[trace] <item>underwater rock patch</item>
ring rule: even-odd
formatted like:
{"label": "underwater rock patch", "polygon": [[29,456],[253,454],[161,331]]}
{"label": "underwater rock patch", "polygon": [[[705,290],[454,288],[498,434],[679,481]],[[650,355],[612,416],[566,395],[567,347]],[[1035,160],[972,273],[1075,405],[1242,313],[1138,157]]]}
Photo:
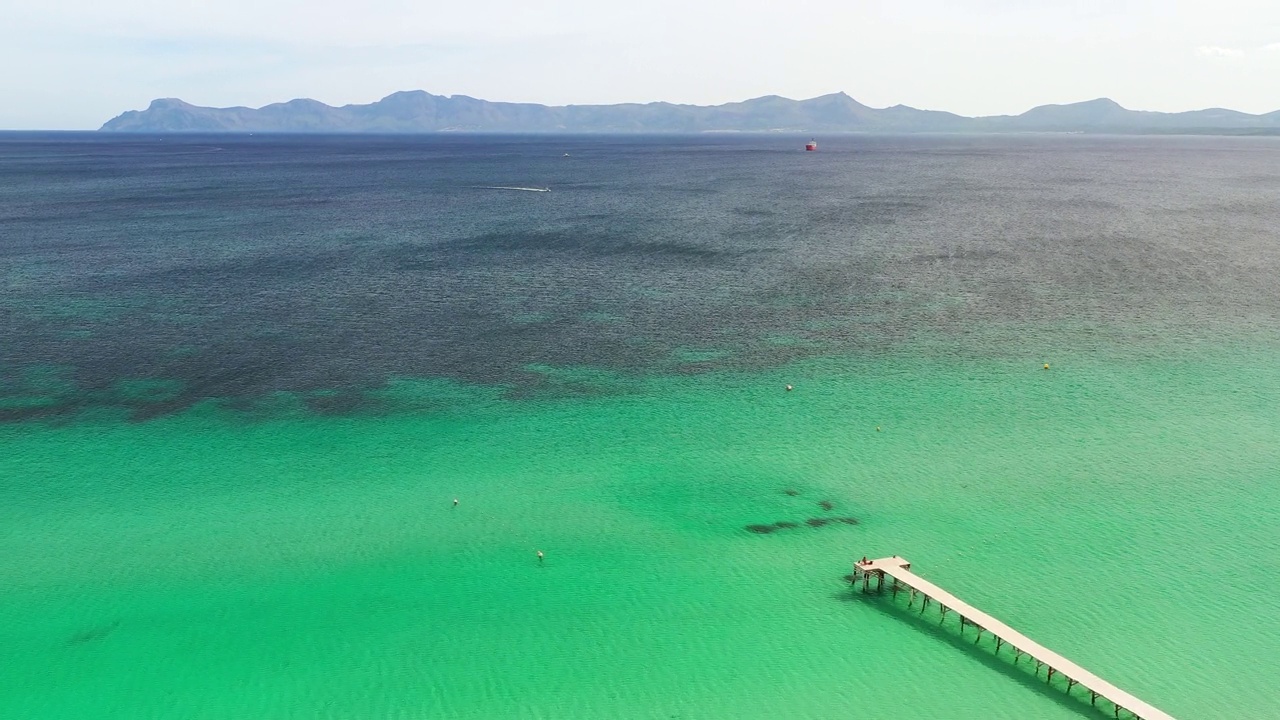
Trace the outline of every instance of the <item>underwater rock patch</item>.
{"label": "underwater rock patch", "polygon": [[[791,521],[779,521],[769,524],[750,524],[743,527],[746,531],[757,534],[770,534],[778,531],[798,528],[801,524]],[[851,525],[855,525],[859,523],[858,519],[853,517],[816,517],[805,520],[804,524],[810,527],[817,528],[836,523]]]}
{"label": "underwater rock patch", "polygon": [[77,632],[70,637],[68,641],[68,645],[77,645],[84,644],[104,639],[120,626],[120,622],[118,620],[109,624],[85,629]]}

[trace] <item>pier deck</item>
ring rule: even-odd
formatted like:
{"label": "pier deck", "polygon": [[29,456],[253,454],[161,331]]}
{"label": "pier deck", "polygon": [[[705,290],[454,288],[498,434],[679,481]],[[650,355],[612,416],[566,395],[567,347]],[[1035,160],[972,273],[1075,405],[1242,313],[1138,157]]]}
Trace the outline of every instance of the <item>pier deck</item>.
{"label": "pier deck", "polygon": [[1068,691],[1077,684],[1089,691],[1094,705],[1099,697],[1113,704],[1117,718],[1122,710],[1141,720],[1174,720],[1171,716],[1106,681],[1064,657],[1033,641],[999,620],[965,602],[938,586],[910,572],[910,562],[895,556],[854,564],[854,582],[861,576],[865,591],[870,577],[878,578],[877,586],[882,588],[885,575],[889,577],[897,584],[905,585],[914,595],[918,593],[924,596],[924,605],[931,600],[939,604],[943,613],[954,611],[960,615],[963,629],[965,624],[972,624],[981,632],[991,632],[997,640],[997,651],[1007,643],[1018,653],[1014,662],[1025,654],[1037,662],[1037,674],[1041,665],[1047,666],[1049,680],[1056,673],[1068,679]]}

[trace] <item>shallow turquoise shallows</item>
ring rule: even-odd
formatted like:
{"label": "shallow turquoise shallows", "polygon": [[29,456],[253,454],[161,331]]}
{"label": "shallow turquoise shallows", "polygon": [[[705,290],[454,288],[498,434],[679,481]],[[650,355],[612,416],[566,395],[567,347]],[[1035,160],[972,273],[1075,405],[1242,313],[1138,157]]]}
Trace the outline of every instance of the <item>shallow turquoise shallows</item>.
{"label": "shallow turquoise shallows", "polygon": [[[943,362],[918,353],[867,361],[817,360],[773,372],[653,380],[620,397],[512,403],[477,389],[459,412],[323,419],[301,413],[252,422],[211,405],[141,424],[103,416],[55,426],[28,423],[3,428],[0,594],[0,715],[14,718],[299,718],[826,717],[1069,718],[1090,716],[1087,693],[1047,684],[1007,654],[893,598],[851,591],[843,579],[855,557],[901,554],[924,576],[1178,718],[1267,717],[1276,705],[1271,674],[1280,658],[1278,531],[1280,520],[1280,370],[1269,351],[1226,349],[1110,358],[1102,354]],[[782,521],[798,525],[763,535],[743,528]],[[824,517],[857,517],[859,525],[806,523]]]}

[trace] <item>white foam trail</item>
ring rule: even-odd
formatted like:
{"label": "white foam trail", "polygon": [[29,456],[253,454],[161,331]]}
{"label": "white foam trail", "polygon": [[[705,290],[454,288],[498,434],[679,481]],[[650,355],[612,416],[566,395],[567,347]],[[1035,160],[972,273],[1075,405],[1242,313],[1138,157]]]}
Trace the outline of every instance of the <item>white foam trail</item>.
{"label": "white foam trail", "polygon": [[517,187],[513,186],[485,186],[479,189],[503,190],[537,192],[550,192],[550,188]]}

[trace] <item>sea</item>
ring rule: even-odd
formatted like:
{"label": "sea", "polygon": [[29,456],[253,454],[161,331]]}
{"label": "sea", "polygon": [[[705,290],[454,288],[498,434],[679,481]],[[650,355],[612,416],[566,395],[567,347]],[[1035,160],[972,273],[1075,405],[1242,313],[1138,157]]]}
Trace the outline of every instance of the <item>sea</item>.
{"label": "sea", "polygon": [[679,136],[225,136],[8,133],[0,136],[0,718],[17,720],[953,718],[1113,718],[1115,709],[929,606],[848,584],[854,560],[899,555],[920,575],[1180,720],[1280,718],[1280,139],[1066,135],[830,136],[805,153],[806,138],[779,134]]}

